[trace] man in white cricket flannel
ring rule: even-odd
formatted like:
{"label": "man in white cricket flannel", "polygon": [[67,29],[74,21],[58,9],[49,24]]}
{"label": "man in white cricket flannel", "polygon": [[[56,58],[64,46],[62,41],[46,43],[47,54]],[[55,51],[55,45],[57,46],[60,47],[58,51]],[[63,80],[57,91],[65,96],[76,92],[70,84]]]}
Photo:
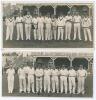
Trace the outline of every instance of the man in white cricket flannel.
{"label": "man in white cricket flannel", "polygon": [[19,82],[19,93],[23,93],[22,92],[26,93],[26,74],[24,69],[24,65],[22,63],[18,70]]}
{"label": "man in white cricket flannel", "polygon": [[30,40],[31,38],[31,27],[32,21],[32,17],[30,13],[31,12],[27,12],[27,14],[28,15],[24,16],[24,20],[25,28],[26,40]]}
{"label": "man in white cricket flannel", "polygon": [[50,66],[49,65],[45,67],[44,72],[44,91],[45,93],[49,93],[51,89],[49,88],[51,88],[50,85],[50,79],[51,73]]}
{"label": "man in white cricket flannel", "polygon": [[37,17],[38,25],[38,40],[44,40],[44,18],[45,17],[41,16],[41,14]]}
{"label": "man in white cricket flannel", "polygon": [[14,69],[12,64],[10,64],[9,69],[8,68],[6,72],[7,76],[8,86],[8,93],[13,93],[14,85],[14,81],[15,69]]}
{"label": "man in white cricket flannel", "polygon": [[38,26],[37,15],[34,15],[33,20],[32,18],[32,23],[34,27],[34,40],[37,40],[38,39],[38,35],[37,32]]}
{"label": "man in white cricket flannel", "polygon": [[34,88],[34,78],[35,70],[33,66],[34,65],[30,66],[30,69],[28,71],[28,92],[29,94],[32,89],[32,93],[35,93]]}
{"label": "man in white cricket flannel", "polygon": [[76,12],[74,16],[73,17],[74,29],[74,36],[73,40],[76,40],[76,36],[78,36],[79,40],[81,40],[81,15],[80,17],[79,12]]}
{"label": "man in white cricket flannel", "polygon": [[[87,14],[82,18],[82,26],[84,34],[85,41],[87,41],[88,39],[89,38],[89,41],[92,41],[91,30],[90,31],[91,26],[92,22],[91,24],[91,19],[89,18]],[[88,35],[88,38],[87,37]]]}
{"label": "man in white cricket flannel", "polygon": [[5,19],[6,31],[6,40],[13,40],[13,34],[15,23],[15,21],[14,16],[13,18],[11,14],[10,16]]}
{"label": "man in white cricket flannel", "polygon": [[17,40],[19,40],[21,35],[21,39],[22,41],[23,39],[23,24],[24,20],[21,14],[19,13],[17,17],[16,18],[16,22],[17,34]]}
{"label": "man in white cricket flannel", "polygon": [[58,39],[57,38],[57,24],[56,20],[58,20],[54,17],[56,16],[54,14],[51,19],[52,21],[52,35],[54,40]]}
{"label": "man in white cricket flannel", "polygon": [[44,20],[46,30],[45,31],[45,40],[52,40],[52,35],[51,26],[52,22],[50,16],[50,14],[47,14],[46,18],[45,16],[45,22]]}
{"label": "man in white cricket flannel", "polygon": [[62,13],[58,18],[57,20],[57,24],[58,30],[57,40],[63,40],[64,38],[64,32],[65,22],[65,18]]}
{"label": "man in white cricket flannel", "polygon": [[68,79],[68,71],[66,67],[64,66],[66,65],[63,65],[59,72],[60,74],[60,92],[63,93],[64,93],[63,89],[64,91],[65,89],[65,93],[66,95],[68,91],[67,87],[68,87],[67,77]]}
{"label": "man in white cricket flannel", "polygon": [[68,73],[69,77],[69,91],[71,95],[72,93],[75,94],[76,86],[76,81],[75,83],[76,76],[76,72],[73,67],[74,66],[71,66]]}
{"label": "man in white cricket flannel", "polygon": [[87,72],[84,68],[83,70],[83,65],[80,65],[80,66],[77,72],[78,85],[78,94],[82,93],[83,95],[85,92],[85,87],[84,89],[85,81],[85,80],[87,76]]}
{"label": "man in white cricket flannel", "polygon": [[43,74],[43,70],[40,65],[36,68],[35,72],[36,80],[36,93],[42,93],[42,84]]}
{"label": "man in white cricket flannel", "polygon": [[[52,93],[59,93],[59,79],[58,78],[59,72],[57,68],[54,67],[56,66],[54,66],[51,73],[52,75],[52,79],[51,77],[52,81]],[[55,92],[55,90],[56,90],[56,91]]]}
{"label": "man in white cricket flannel", "polygon": [[67,16],[64,18],[66,19],[65,26],[65,40],[68,40],[66,39],[71,40],[71,36],[72,26],[72,17],[71,12],[68,12]]}

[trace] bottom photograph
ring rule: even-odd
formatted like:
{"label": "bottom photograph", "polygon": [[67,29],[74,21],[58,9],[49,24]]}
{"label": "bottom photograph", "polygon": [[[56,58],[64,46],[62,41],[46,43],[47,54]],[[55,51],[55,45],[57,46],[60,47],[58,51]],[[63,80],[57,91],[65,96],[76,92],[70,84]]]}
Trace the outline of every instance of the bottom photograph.
{"label": "bottom photograph", "polygon": [[75,50],[73,51],[71,50],[70,52],[66,50],[66,53],[65,51],[59,52],[60,51],[51,52],[53,51],[48,52],[26,51],[4,51],[2,54],[2,60],[3,58],[2,67],[2,96],[15,96],[34,97],[93,97],[93,53],[91,50],[90,52],[86,50],[79,51]]}

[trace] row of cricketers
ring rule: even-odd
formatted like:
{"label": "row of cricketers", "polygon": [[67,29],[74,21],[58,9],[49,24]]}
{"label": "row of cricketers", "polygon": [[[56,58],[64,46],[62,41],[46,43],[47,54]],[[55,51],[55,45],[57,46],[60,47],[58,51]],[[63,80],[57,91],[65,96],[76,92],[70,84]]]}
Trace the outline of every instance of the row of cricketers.
{"label": "row of cricketers", "polygon": [[[13,35],[14,27],[16,24],[17,34],[17,40],[19,40],[21,38],[22,41],[24,38],[24,34],[25,32],[26,40],[31,40],[31,35],[33,34],[34,41],[35,40],[71,40],[76,40],[76,38],[80,40],[82,40],[81,37],[81,32],[82,34],[81,30],[83,31],[84,35],[84,41],[92,41],[91,30],[92,24],[91,19],[87,16],[89,15],[85,14],[84,15],[82,18],[77,11],[73,17],[71,14],[71,12],[67,12],[69,13],[65,16],[62,14],[57,18],[53,15],[51,18],[49,14],[45,15],[47,16],[40,16],[42,15],[36,16],[35,14],[33,18],[30,13],[31,12],[27,12],[27,15],[23,16],[19,13],[17,17],[16,16],[16,21],[12,16],[10,17],[5,19],[6,27],[7,27],[6,30],[6,40],[11,40],[13,39]],[[74,27],[74,31],[72,31],[72,26]],[[72,38],[72,33],[74,37],[73,38],[73,39]]]}
{"label": "row of cricketers", "polygon": [[[85,87],[84,89],[85,84],[85,80],[87,76],[87,72],[83,67],[81,64],[79,68],[77,71],[72,67],[71,66],[69,70],[63,65],[61,66],[64,66],[60,69],[54,68],[56,67],[50,68],[50,66],[49,66],[46,68],[44,68],[40,67],[40,66],[35,69],[36,68],[32,67],[21,65],[19,69],[18,68],[19,85],[19,93],[23,93],[21,92],[27,93],[25,92],[31,93],[29,92],[36,93],[43,93],[41,92],[50,93],[63,93],[68,94],[66,93],[75,94],[85,94]],[[6,72],[8,81],[8,93],[13,93],[14,85],[14,80],[15,70],[12,66],[11,64],[10,67]],[[77,78],[77,83],[76,81]],[[77,86],[77,90],[76,88]]]}

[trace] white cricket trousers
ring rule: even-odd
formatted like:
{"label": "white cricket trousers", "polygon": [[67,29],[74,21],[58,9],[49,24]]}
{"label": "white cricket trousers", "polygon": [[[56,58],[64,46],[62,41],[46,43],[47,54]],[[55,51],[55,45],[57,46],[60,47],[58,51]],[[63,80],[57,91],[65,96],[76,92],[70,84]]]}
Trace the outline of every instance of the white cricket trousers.
{"label": "white cricket trousers", "polygon": [[53,39],[56,40],[57,38],[56,39],[57,35],[56,33],[57,31],[54,27],[53,29]]}
{"label": "white cricket trousers", "polygon": [[44,33],[43,28],[43,24],[39,24],[38,22],[38,34],[37,32],[38,36],[38,40],[44,40]]}
{"label": "white cricket trousers", "polygon": [[85,77],[78,77],[78,93],[85,93],[84,84],[85,86]]}
{"label": "white cricket trousers", "polygon": [[14,76],[10,76],[7,78],[8,82],[8,93],[12,93],[14,88]]}
{"label": "white cricket trousers", "polygon": [[51,24],[46,24],[46,29],[45,36],[45,40],[52,40],[52,35],[51,28]]}
{"label": "white cricket trousers", "polygon": [[[59,83],[58,76],[52,76],[52,92],[56,92],[57,91],[58,93],[59,91]],[[55,90],[56,90],[56,91],[55,91]]]}
{"label": "white cricket trousers", "polygon": [[58,27],[58,35],[57,40],[59,40],[59,39],[63,40],[64,30],[64,28],[60,27]]}
{"label": "white cricket trousers", "polygon": [[34,29],[34,40],[38,39],[37,33],[37,29]]}
{"label": "white cricket trousers", "polygon": [[42,92],[42,77],[38,78],[40,77],[36,77],[36,92]]}
{"label": "white cricket trousers", "polygon": [[65,40],[69,39],[70,41],[71,37],[71,34],[72,24],[69,22],[67,22],[65,26]]}
{"label": "white cricket trousers", "polygon": [[78,36],[79,40],[81,40],[81,33],[80,35],[81,31],[81,28],[80,23],[74,23],[74,39],[72,40],[76,40],[76,36]]}
{"label": "white cricket trousers", "polygon": [[75,77],[70,77],[69,75],[69,91],[71,95],[71,93],[75,94],[76,85],[75,81]]}
{"label": "white cricket trousers", "polygon": [[31,88],[33,93],[34,93],[34,75],[30,76],[28,76],[28,88],[27,89],[29,93]]}
{"label": "white cricket trousers", "polygon": [[23,78],[19,77],[19,90],[20,94],[22,91],[26,92],[26,78]]}
{"label": "white cricket trousers", "polygon": [[63,91],[65,88],[65,93],[67,94],[67,77],[65,76],[60,76],[60,90],[62,94],[64,91]]}
{"label": "white cricket trousers", "polygon": [[[90,28],[83,28],[85,40],[86,42],[88,39],[89,37],[89,41],[92,41],[92,38]],[[87,37],[88,35],[88,38]]]}
{"label": "white cricket trousers", "polygon": [[31,24],[25,24],[25,28],[26,40],[29,39],[30,41],[31,29]]}
{"label": "white cricket trousers", "polygon": [[21,39],[20,38],[20,35],[22,40],[23,40],[23,24],[21,23],[17,23],[17,40]]}
{"label": "white cricket trousers", "polygon": [[49,94],[50,90],[50,76],[44,76],[44,90],[46,93],[46,90]]}
{"label": "white cricket trousers", "polygon": [[9,40],[7,39],[12,40],[13,38],[13,34],[14,26],[12,25],[7,25],[6,34],[6,40]]}

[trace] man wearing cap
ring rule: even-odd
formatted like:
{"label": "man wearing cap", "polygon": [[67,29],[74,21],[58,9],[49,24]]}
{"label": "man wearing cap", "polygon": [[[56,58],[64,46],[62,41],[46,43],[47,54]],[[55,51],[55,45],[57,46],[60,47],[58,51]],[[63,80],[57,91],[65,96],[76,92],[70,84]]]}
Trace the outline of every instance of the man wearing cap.
{"label": "man wearing cap", "polygon": [[79,40],[81,40],[81,15],[80,17],[79,12],[76,12],[75,16],[73,17],[74,29],[74,36],[73,40],[76,40],[76,36],[78,36]]}
{"label": "man wearing cap", "polygon": [[52,19],[52,29],[53,39],[56,40],[57,38],[57,24],[55,16],[53,14],[51,21]]}
{"label": "man wearing cap", "polygon": [[46,66],[48,67],[45,67],[44,72],[44,92],[47,93],[45,92],[49,93],[50,91],[50,79],[51,73],[50,66]]}
{"label": "man wearing cap", "polygon": [[75,94],[76,85],[75,81],[76,77],[76,72],[73,67],[70,67],[70,69],[68,73],[70,74],[68,74],[69,76],[69,91],[71,95],[71,93]]}
{"label": "man wearing cap", "polygon": [[32,23],[34,27],[34,40],[38,39],[37,31],[38,27],[37,15],[34,15],[34,18],[32,19]]}
{"label": "man wearing cap", "polygon": [[65,93],[66,95],[68,90],[67,87],[68,87],[67,83],[68,85],[67,81],[68,75],[68,71],[66,67],[65,66],[64,64],[62,67],[62,69],[60,69],[59,73],[60,71],[60,92],[63,93],[64,93],[63,89],[64,90],[65,89]]}
{"label": "man wearing cap", "polygon": [[7,74],[8,87],[8,93],[13,93],[14,85],[14,79],[15,71],[11,63],[8,70],[7,68],[6,74]]}
{"label": "man wearing cap", "polygon": [[80,65],[80,67],[77,72],[78,85],[78,94],[82,93],[83,95],[85,92],[84,86],[85,84],[85,80],[87,76],[87,72],[84,68],[83,70],[83,65]]}
{"label": "man wearing cap", "polygon": [[66,18],[65,29],[65,40],[68,40],[66,39],[70,40],[71,39],[71,35],[72,23],[72,17],[69,11],[67,15],[65,18]]}
{"label": "man wearing cap", "polygon": [[32,21],[32,15],[31,17],[30,12],[27,12],[27,15],[25,16],[24,17],[25,28],[26,40],[30,40],[31,27]]}
{"label": "man wearing cap", "polygon": [[[56,93],[56,92],[59,93],[59,78],[58,80],[59,73],[58,68],[57,70],[54,66],[51,73],[52,77],[51,80],[52,78],[52,93]],[[55,91],[55,90],[56,90],[57,91]]]}
{"label": "man wearing cap", "polygon": [[44,40],[44,18],[45,17],[41,16],[41,14],[37,17],[38,27],[38,40]]}
{"label": "man wearing cap", "polygon": [[33,66],[31,66],[28,72],[28,93],[30,93],[30,87],[32,89],[32,93],[36,93],[34,91],[34,76],[35,70]]}
{"label": "man wearing cap", "polygon": [[42,70],[41,66],[42,65],[38,66],[38,69],[37,67],[35,71],[36,81],[36,93],[42,93],[42,85],[43,73],[43,68]]}
{"label": "man wearing cap", "polygon": [[65,23],[65,19],[62,14],[58,17],[57,21],[58,33],[57,40],[61,40],[59,39],[63,40],[64,39],[63,35],[64,37],[64,29]]}
{"label": "man wearing cap", "polygon": [[7,39],[12,40],[13,38],[13,33],[15,24],[15,20],[13,16],[12,18],[12,14],[11,16],[5,19],[5,24],[7,28],[6,29],[6,40],[9,40]]}
{"label": "man wearing cap", "polygon": [[16,21],[17,33],[17,40],[21,39],[20,38],[20,35],[22,40],[23,40],[23,22],[24,20],[20,13],[19,13],[17,17],[16,16]]}
{"label": "man wearing cap", "polygon": [[[89,41],[92,41],[91,30],[90,32],[91,24],[91,20],[88,16],[87,13],[82,19],[82,26],[84,34],[85,40],[86,42],[88,39],[89,37]],[[88,35],[88,38],[87,37]]]}
{"label": "man wearing cap", "polygon": [[45,33],[45,40],[52,40],[52,35],[51,26],[52,22],[49,14],[45,17],[45,30],[46,28]]}
{"label": "man wearing cap", "polygon": [[26,94],[26,75],[23,67],[25,66],[21,65],[18,70],[19,82],[19,93],[25,92]]}

